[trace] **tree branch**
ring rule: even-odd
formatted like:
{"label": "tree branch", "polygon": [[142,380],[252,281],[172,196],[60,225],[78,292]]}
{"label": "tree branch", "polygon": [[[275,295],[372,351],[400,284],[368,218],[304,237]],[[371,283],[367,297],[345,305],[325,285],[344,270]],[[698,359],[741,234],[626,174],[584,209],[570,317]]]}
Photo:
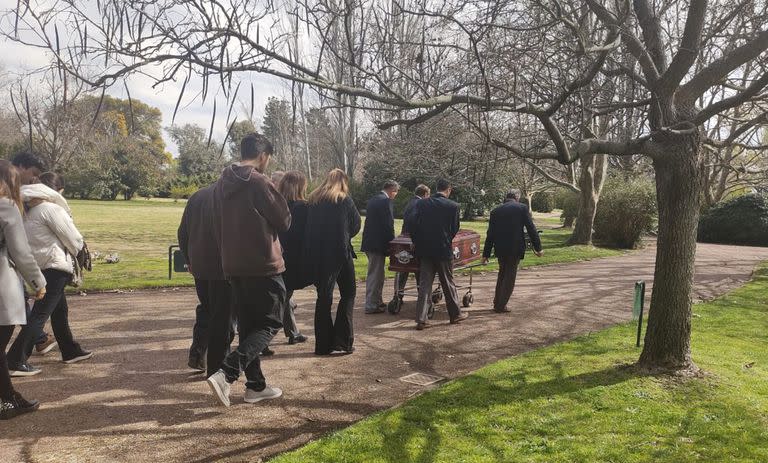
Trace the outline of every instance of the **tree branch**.
{"label": "tree branch", "polygon": [[698,113],[691,121],[697,125],[701,124],[713,116],[719,113],[740,105],[756,95],[764,88],[768,85],[768,70],[761,77],[748,86],[744,91],[727,98],[722,99],[717,102],[710,105]]}
{"label": "tree branch", "polygon": [[404,125],[407,127],[421,123],[431,118],[440,114],[450,107],[452,105],[445,103],[447,104],[442,104],[435,107],[431,110],[411,119],[396,119],[379,124],[377,124],[377,128],[381,130],[385,130],[400,125]]}
{"label": "tree branch", "polygon": [[654,86],[660,75],[657,67],[648,51],[640,40],[626,28],[626,24],[624,24],[612,13],[596,0],[585,0],[589,7],[601,21],[607,25],[620,28],[622,40],[630,52],[638,61],[643,71],[646,80],[650,86]]}
{"label": "tree branch", "polygon": [[671,96],[696,60],[699,52],[701,43],[700,40],[706,15],[707,4],[707,0],[691,0],[688,15],[685,26],[684,32],[679,49],[668,68],[661,77],[658,86],[659,91],[667,96]]}
{"label": "tree branch", "polygon": [[659,73],[663,72],[667,69],[666,59],[661,38],[661,28],[659,19],[653,12],[647,0],[633,0],[633,7],[643,34],[643,40],[656,69]]}
{"label": "tree branch", "polygon": [[613,49],[610,45],[618,36],[614,29],[607,37],[605,47],[609,47],[599,53],[599,55],[592,65],[585,70],[579,78],[575,80],[567,87],[565,91],[556,98],[544,112],[550,116],[556,112],[575,91],[591,83],[603,66],[608,55]]}
{"label": "tree branch", "polygon": [[649,144],[649,136],[620,142],[616,141],[603,140],[594,138],[581,141],[576,146],[576,152],[579,157],[588,154],[604,154],[622,156],[630,156],[640,154],[655,156],[655,151]]}
{"label": "tree branch", "polygon": [[768,30],[760,32],[755,38],[727,53],[720,58],[712,62],[681,87],[677,93],[678,100],[682,102],[691,103],[701,96],[706,90],[722,81],[726,77],[735,69],[751,60],[755,59],[768,49]]}

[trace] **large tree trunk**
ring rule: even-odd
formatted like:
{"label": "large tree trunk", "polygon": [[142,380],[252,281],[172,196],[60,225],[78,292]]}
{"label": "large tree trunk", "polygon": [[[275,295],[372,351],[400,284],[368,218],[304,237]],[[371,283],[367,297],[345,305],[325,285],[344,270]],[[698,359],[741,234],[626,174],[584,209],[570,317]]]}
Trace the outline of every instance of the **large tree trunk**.
{"label": "large tree trunk", "polygon": [[579,179],[578,183],[579,187],[579,209],[574,229],[568,243],[572,245],[591,245],[592,241],[593,229],[597,206],[604,181],[607,165],[606,155],[590,155],[583,157],[580,161],[581,167]]}
{"label": "large tree trunk", "polygon": [[654,161],[659,217],[659,229],[654,280],[645,342],[638,366],[654,371],[666,371],[695,370],[690,354],[691,312],[691,294],[693,281],[696,245],[696,232],[699,215],[701,192],[699,154],[700,144],[697,136],[677,137],[664,144],[665,154]]}

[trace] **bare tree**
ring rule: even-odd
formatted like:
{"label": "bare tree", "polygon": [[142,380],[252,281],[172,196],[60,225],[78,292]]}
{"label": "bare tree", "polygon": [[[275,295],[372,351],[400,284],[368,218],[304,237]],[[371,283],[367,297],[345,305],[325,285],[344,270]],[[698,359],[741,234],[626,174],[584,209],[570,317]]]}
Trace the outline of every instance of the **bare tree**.
{"label": "bare tree", "polygon": [[[696,233],[701,194],[704,125],[717,115],[766,98],[768,47],[768,9],[764,0],[616,1],[578,0],[415,0],[405,4],[380,1],[306,4],[305,25],[317,48],[307,64],[292,61],[284,36],[273,34],[268,26],[281,12],[268,3],[260,7],[244,0],[209,2],[201,0],[122,1],[100,2],[96,11],[87,10],[75,2],[59,1],[41,8],[24,1],[4,17],[2,28],[9,38],[51,51],[63,69],[95,87],[107,86],[130,73],[146,72],[159,82],[199,76],[207,88],[215,78],[227,94],[236,93],[237,74],[247,72],[265,73],[310,85],[347,108],[381,110],[380,127],[416,124],[449,109],[463,111],[472,108],[489,114],[493,128],[515,113],[527,116],[547,135],[547,145],[530,152],[486,129],[489,141],[502,143],[530,159],[554,159],[566,165],[591,155],[644,156],[651,158],[656,176],[659,213],[659,233],[654,285],[645,345],[638,363],[650,369],[695,370],[690,354],[691,299]],[[422,25],[423,35],[418,44],[399,42],[392,36],[366,32],[403,17]],[[607,131],[599,135],[591,128],[598,117],[608,118]],[[418,65],[405,68],[400,66],[402,56],[413,56]],[[637,98],[622,100],[620,89],[632,87]],[[630,112],[638,114],[642,124],[626,124]],[[65,20],[73,32],[61,38]],[[72,57],[86,55],[87,62]]]}
{"label": "bare tree", "polygon": [[83,116],[79,107],[73,103],[86,92],[82,82],[52,68],[34,79],[19,78],[11,85],[9,94],[12,107],[19,123],[26,133],[27,149],[35,151],[42,156],[47,168],[51,170],[56,170],[67,164],[76,153],[92,120]]}

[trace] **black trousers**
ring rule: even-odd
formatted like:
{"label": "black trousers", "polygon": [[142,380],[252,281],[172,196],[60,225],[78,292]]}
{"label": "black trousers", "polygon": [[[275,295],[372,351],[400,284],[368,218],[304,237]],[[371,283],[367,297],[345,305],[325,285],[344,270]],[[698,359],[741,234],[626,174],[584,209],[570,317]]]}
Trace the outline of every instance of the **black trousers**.
{"label": "black trousers", "polygon": [[208,280],[204,280],[195,278],[195,287],[199,302],[195,310],[195,323],[193,327],[192,342],[189,351],[189,355],[190,361],[203,357],[206,353],[208,346],[208,340],[210,317],[210,308],[208,292]]}
{"label": "black trousers", "polygon": [[6,348],[10,340],[15,326],[0,326],[0,399],[8,401],[12,398],[14,391],[11,381],[6,354]]}
{"label": "black trousers", "polygon": [[274,336],[282,327],[282,313],[286,299],[286,289],[281,275],[267,277],[230,277],[230,283],[234,305],[238,317],[239,347],[224,358],[221,367],[230,383],[236,381],[243,371],[247,377],[246,387],[258,391],[263,390],[266,386],[266,381],[260,366],[260,354],[269,344]]}
{"label": "black trousers", "polygon": [[506,306],[514,290],[520,258],[516,256],[498,257],[499,269],[495,290],[494,305],[494,310],[503,310]]}
{"label": "black trousers", "polygon": [[196,320],[193,330],[193,339],[189,355],[198,357],[206,356],[207,376],[211,375],[220,369],[224,358],[229,354],[231,344],[235,336],[232,294],[229,282],[225,280],[211,280],[195,279],[195,285],[200,303],[196,309]]}
{"label": "black trousers", "polygon": [[[29,302],[29,295],[27,291],[26,286],[24,286],[24,293],[25,305],[27,320],[31,315],[32,306]],[[46,341],[48,337],[48,333],[42,331],[40,335],[35,341],[35,345]]]}
{"label": "black trousers", "polygon": [[61,353],[64,359],[74,357],[81,349],[80,345],[75,342],[69,325],[68,314],[68,306],[64,290],[71,278],[71,274],[59,270],[47,269],[42,272],[47,282],[45,297],[34,304],[26,325],[22,327],[21,331],[8,352],[8,362],[10,367],[14,368],[25,364],[31,354],[35,343],[42,333],[46,321],[50,318],[53,331]]}
{"label": "black trousers", "polygon": [[[356,292],[356,284],[354,262],[350,255],[339,269],[326,276],[316,284],[317,296],[314,321],[315,321],[315,353],[322,355],[328,354],[335,349],[342,349],[347,350],[352,348],[354,340],[353,325],[353,314]],[[340,297],[334,323],[331,312],[333,303],[333,292],[338,283]]]}
{"label": "black trousers", "polygon": [[301,334],[297,326],[295,315],[295,311],[297,304],[291,299],[295,290],[289,290],[287,293],[282,320],[284,333],[286,337],[290,339],[295,338]]}

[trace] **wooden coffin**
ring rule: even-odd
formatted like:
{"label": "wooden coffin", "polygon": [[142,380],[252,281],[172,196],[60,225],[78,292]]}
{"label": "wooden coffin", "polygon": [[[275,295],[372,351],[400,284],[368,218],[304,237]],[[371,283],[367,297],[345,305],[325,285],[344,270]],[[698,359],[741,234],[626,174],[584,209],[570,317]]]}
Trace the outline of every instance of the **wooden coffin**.
{"label": "wooden coffin", "polygon": [[[389,270],[399,272],[416,272],[419,268],[419,261],[414,252],[414,247],[409,234],[402,234],[389,243],[389,253],[390,259]],[[459,267],[467,265],[481,258],[480,235],[474,231],[468,230],[460,230],[452,241],[454,258],[453,263],[453,267]]]}

